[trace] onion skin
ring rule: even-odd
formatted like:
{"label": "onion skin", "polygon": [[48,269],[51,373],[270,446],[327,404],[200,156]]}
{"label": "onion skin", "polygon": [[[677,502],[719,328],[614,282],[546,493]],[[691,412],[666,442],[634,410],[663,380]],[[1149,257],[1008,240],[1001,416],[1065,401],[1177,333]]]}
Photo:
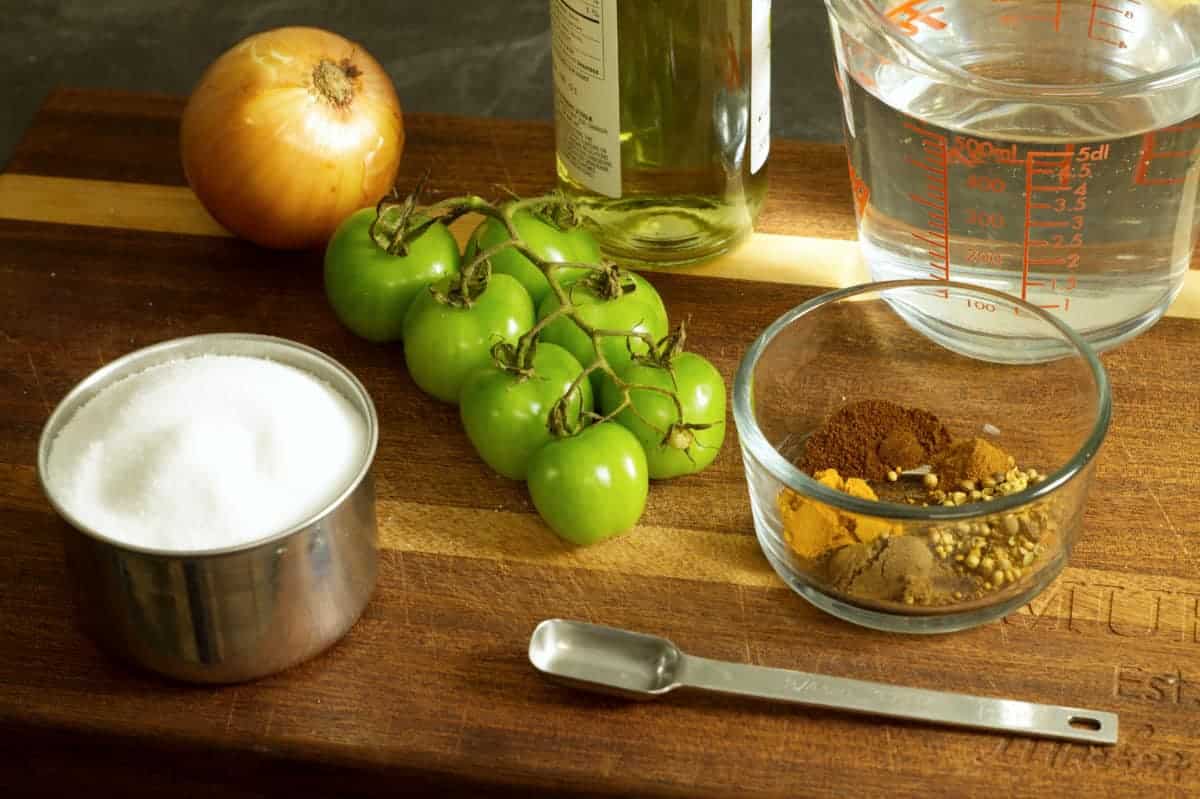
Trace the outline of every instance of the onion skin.
{"label": "onion skin", "polygon": [[404,143],[402,112],[390,79],[379,63],[361,47],[333,33],[314,28],[286,27],[250,36],[219,57],[205,72],[184,109],[181,131],[181,154],[186,177],[197,197],[218,222],[237,235],[268,248],[305,249],[323,245],[343,219],[360,208],[373,205],[393,186]]}

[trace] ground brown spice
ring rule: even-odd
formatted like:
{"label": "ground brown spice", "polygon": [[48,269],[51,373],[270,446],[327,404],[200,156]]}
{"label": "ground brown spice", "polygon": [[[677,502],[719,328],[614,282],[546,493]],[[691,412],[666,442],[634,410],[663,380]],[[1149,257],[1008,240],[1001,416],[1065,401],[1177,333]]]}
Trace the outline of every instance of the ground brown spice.
{"label": "ground brown spice", "polygon": [[950,433],[934,415],[921,409],[907,408],[886,400],[863,400],[843,406],[828,418],[824,425],[808,437],[800,462],[800,468],[812,474],[823,469],[836,469],[842,476],[878,480],[884,480],[889,469],[909,469],[928,463],[931,455],[944,449],[951,441]]}
{"label": "ground brown spice", "polygon": [[922,465],[924,461],[929,455],[918,441],[914,433],[908,429],[897,429],[890,432],[880,443],[877,449],[878,456],[883,463],[889,466],[907,469]]}
{"label": "ground brown spice", "polygon": [[956,440],[943,452],[938,455],[933,464],[933,469],[938,475],[943,485],[952,486],[962,481],[978,481],[1004,473],[1014,465],[1007,453],[985,439],[975,438]]}

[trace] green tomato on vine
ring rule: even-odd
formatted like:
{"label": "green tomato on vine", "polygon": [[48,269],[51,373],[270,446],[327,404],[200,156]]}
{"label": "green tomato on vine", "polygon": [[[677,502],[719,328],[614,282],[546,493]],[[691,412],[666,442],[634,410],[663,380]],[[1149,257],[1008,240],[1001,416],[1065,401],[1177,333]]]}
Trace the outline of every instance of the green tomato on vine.
{"label": "green tomato on vine", "polygon": [[626,384],[650,388],[630,388],[628,406],[623,392],[612,380],[604,380],[600,395],[600,410],[605,416],[616,413],[615,420],[634,434],[645,450],[651,479],[666,479],[698,473],[709,466],[717,457],[725,439],[726,401],[725,383],[719,371],[706,359],[694,353],[684,352],[671,358],[668,365],[634,362],[618,373]]}
{"label": "green tomato on vine", "polygon": [[592,545],[611,538],[632,528],[644,513],[649,487],[645,453],[637,439],[625,427],[610,421],[590,425],[577,434],[557,439],[545,445],[531,459],[528,469],[528,486],[533,503],[544,520],[560,537],[576,545]]}
{"label": "green tomato on vine", "polygon": [[[582,546],[606,540],[635,526],[645,509],[650,479],[697,473],[713,461],[725,440],[725,388],[720,373],[702,356],[682,352],[683,331],[669,338],[667,313],[657,290],[642,276],[602,262],[593,237],[558,220],[574,220],[574,211],[554,197],[512,202],[501,208],[472,196],[447,199],[417,210],[414,196],[392,206],[382,238],[365,213],[352,224],[369,228],[364,238],[385,239],[384,254],[408,259],[409,270],[426,281],[408,299],[401,327],[359,324],[361,334],[378,340],[403,339],[405,362],[416,385],[442,401],[457,403],[465,433],[482,459],[499,474],[526,481],[534,506],[555,534]],[[329,264],[359,263],[358,275],[392,275],[393,260],[373,261],[374,251],[348,249],[331,243],[326,265],[330,297],[339,316],[350,325],[354,303],[390,301],[399,308],[398,290],[379,277],[374,289],[350,291],[358,285]],[[450,265],[457,252],[445,226],[470,212],[487,217],[473,233],[464,258]]]}
{"label": "green tomato on vine", "polygon": [[378,343],[397,341],[402,337],[405,316],[414,299],[431,284],[459,273],[460,259],[457,244],[448,229],[440,223],[434,223],[399,253],[392,253],[372,236],[372,229],[378,215],[377,208],[363,208],[347,217],[336,230],[327,245],[324,257],[324,284],[327,297],[338,320],[359,337]]}
{"label": "green tomato on vine", "polygon": [[[657,341],[668,334],[668,318],[662,299],[652,285],[641,276],[624,270],[616,270],[611,275],[589,276],[563,285],[577,316],[588,326],[602,331],[625,331]],[[590,336],[566,314],[550,322],[541,333],[542,340],[557,344],[571,352],[586,369],[596,360],[596,349]],[[600,351],[611,368],[618,373],[631,363],[634,354],[646,354],[650,346],[640,337],[628,338],[624,335],[607,335],[601,340]],[[552,292],[542,302],[538,309],[538,321],[548,318],[561,307],[558,297]],[[592,372],[593,387],[598,390],[602,384],[601,374]]]}
{"label": "green tomato on vine", "polygon": [[593,409],[593,393],[588,379],[580,379],[582,368],[577,360],[566,350],[547,341],[537,343],[528,373],[515,371],[516,367],[492,363],[476,371],[465,383],[460,394],[460,413],[464,429],[479,456],[496,472],[511,479],[525,480],[529,462],[538,450],[555,440],[550,428],[550,412],[557,402],[564,402],[565,423],[578,428]]}
{"label": "green tomato on vine", "polygon": [[405,360],[410,376],[423,391],[445,402],[457,404],[462,387],[471,374],[490,363],[494,346],[501,342],[515,345],[519,337],[534,326],[534,312],[531,300],[519,282],[507,274],[490,275],[485,288],[464,307],[445,302],[440,298],[453,292],[456,278],[445,279],[419,295],[406,314],[403,330]]}
{"label": "green tomato on vine", "polygon": [[[581,227],[565,228],[528,210],[519,210],[512,214],[511,223],[526,246],[545,263],[560,263],[569,262],[599,265],[602,261],[598,243],[590,233]],[[537,307],[551,291],[549,282],[543,270],[515,249],[505,249],[491,257],[492,272],[511,275],[521,282]],[[468,241],[464,257],[468,262],[479,253],[496,247],[510,239],[505,225],[494,217],[487,217],[476,228]],[[587,269],[570,267],[555,269],[555,277],[561,282],[569,282],[587,274]]]}

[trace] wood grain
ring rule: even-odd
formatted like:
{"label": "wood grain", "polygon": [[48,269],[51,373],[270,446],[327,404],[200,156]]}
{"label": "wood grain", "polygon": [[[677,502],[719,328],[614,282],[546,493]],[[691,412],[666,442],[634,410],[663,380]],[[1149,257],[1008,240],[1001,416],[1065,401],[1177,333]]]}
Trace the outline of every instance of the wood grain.
{"label": "wood grain", "polygon": [[[1104,358],[1114,385],[1115,416],[1071,566],[1048,592],[1003,622],[949,637],[909,638],[860,630],[818,613],[782,585],[756,551],[739,457],[732,437],[713,468],[698,477],[655,486],[643,526],[606,546],[577,551],[564,548],[539,523],[521,486],[491,475],[473,456],[451,410],[417,393],[404,371],[398,348],[369,346],[343,331],[324,307],[317,254],[280,254],[194,230],[158,232],[0,219],[0,724],[9,757],[21,759],[16,793],[59,795],[105,781],[126,796],[184,793],[383,795],[402,793],[687,796],[936,796],[999,795],[1196,796],[1200,790],[1200,505],[1193,487],[1200,468],[1200,322],[1174,317]],[[185,687],[147,677],[103,656],[74,628],[54,518],[36,483],[36,439],[52,405],[89,372],[122,353],[169,337],[233,329],[290,337],[328,352],[359,375],[380,409],[382,434],[377,469],[383,559],[379,588],[363,620],[330,653],[274,678],[225,689]],[[697,654],[906,684],[1117,710],[1124,735],[1115,749],[1053,744],[686,695],[641,706],[567,692],[537,679],[523,653],[533,625],[546,616],[582,618],[667,635]],[[144,185],[151,193],[182,185],[174,157],[177,99],[63,91],[50,98],[9,165],[15,174]],[[550,139],[545,125],[412,115],[406,169],[415,174],[432,164],[448,193],[504,181],[522,191],[545,187]],[[730,378],[744,348],[770,319],[821,290],[813,286],[680,273],[653,276],[673,316],[691,316],[693,342]],[[773,148],[775,234],[852,236],[840,155],[802,146]]]}

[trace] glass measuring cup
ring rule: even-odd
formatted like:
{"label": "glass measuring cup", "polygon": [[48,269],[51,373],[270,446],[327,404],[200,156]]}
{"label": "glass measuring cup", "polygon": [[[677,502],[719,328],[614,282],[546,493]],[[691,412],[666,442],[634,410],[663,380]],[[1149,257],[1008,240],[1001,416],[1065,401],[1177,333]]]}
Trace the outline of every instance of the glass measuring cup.
{"label": "glass measuring cup", "polygon": [[[1154,324],[1182,286],[1200,230],[1197,197],[1200,184],[1200,0],[828,0],[861,249],[875,279],[930,278],[970,282],[1007,292],[1062,317],[1098,349],[1110,348]],[[995,303],[955,304],[948,295],[897,308],[908,320],[948,345],[967,343],[976,354],[1001,360],[1037,358],[1021,315],[998,312]]]}

